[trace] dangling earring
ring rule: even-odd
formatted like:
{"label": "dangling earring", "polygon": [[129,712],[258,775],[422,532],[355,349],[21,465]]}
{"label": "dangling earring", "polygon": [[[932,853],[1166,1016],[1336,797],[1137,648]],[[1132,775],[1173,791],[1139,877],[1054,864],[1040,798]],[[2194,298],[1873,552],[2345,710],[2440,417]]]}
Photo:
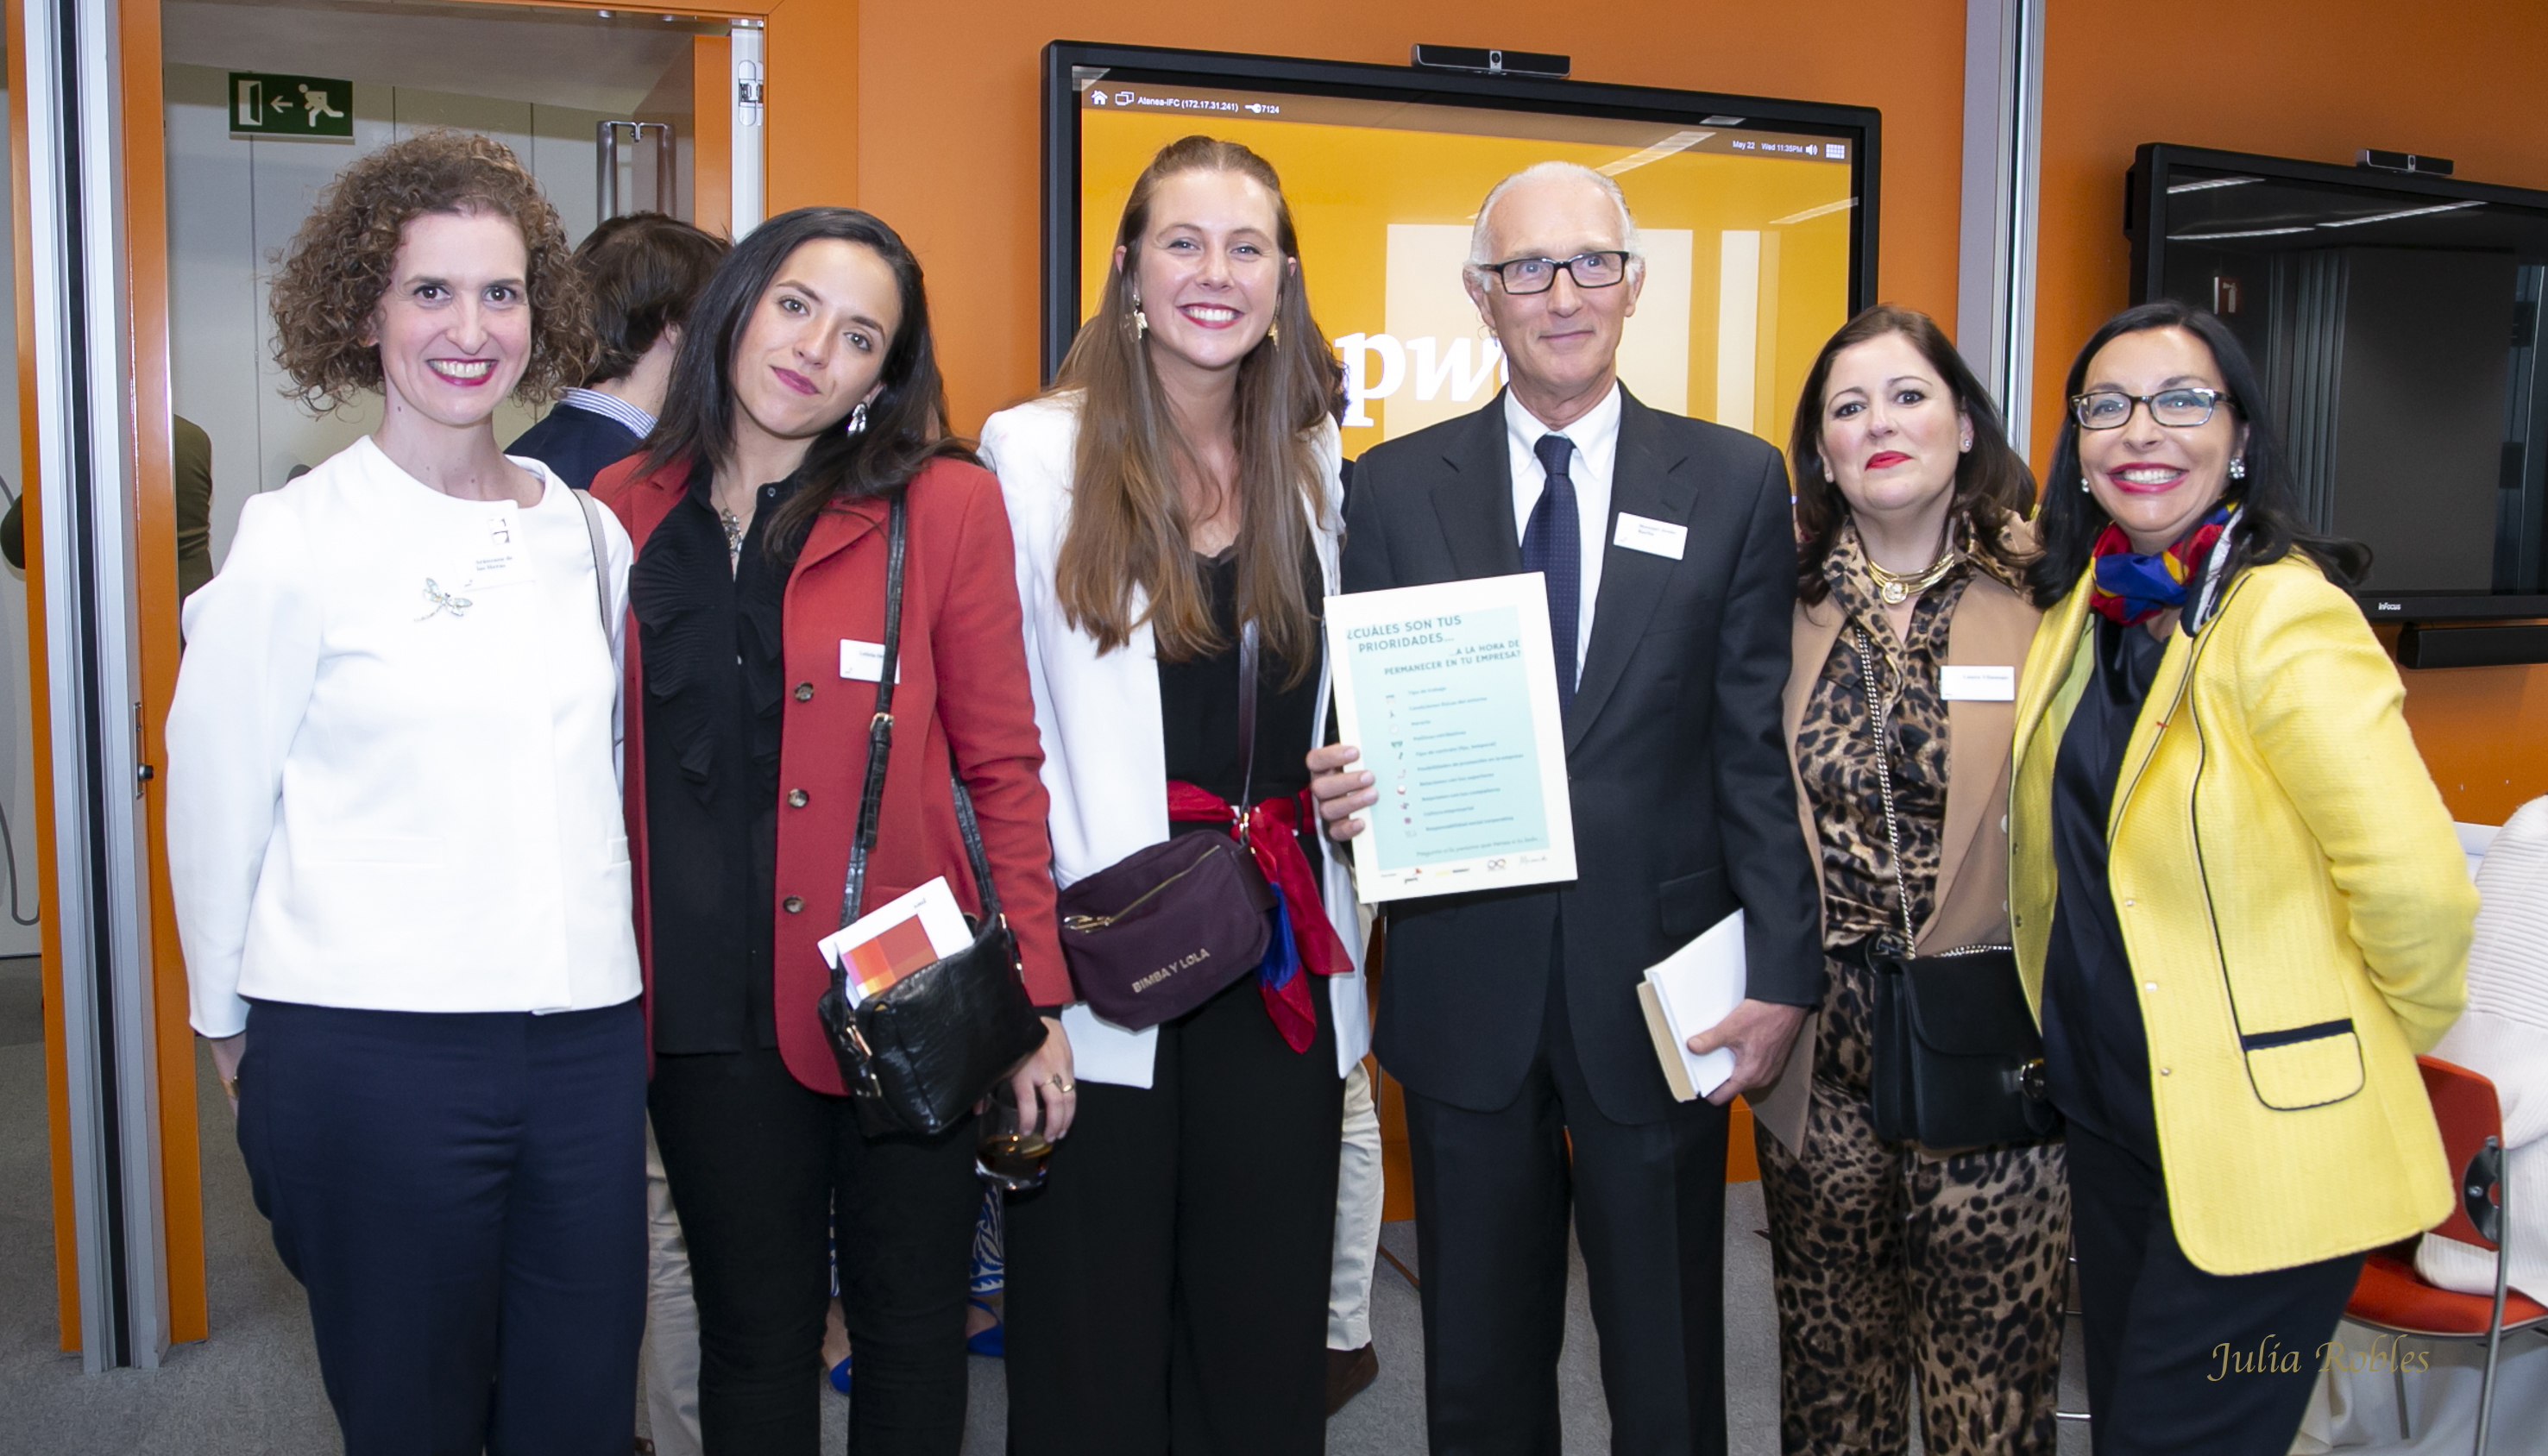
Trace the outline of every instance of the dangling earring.
{"label": "dangling earring", "polygon": [[848,418],[845,428],[846,435],[857,436],[864,431],[867,421],[867,404],[862,400],[854,409]]}
{"label": "dangling earring", "polygon": [[2229,478],[2235,480],[2243,480],[2247,473],[2242,457],[2232,459],[2228,468]]}
{"label": "dangling earring", "polygon": [[2079,488],[2082,494],[2093,494],[2086,479],[2083,474],[2079,483]]}
{"label": "dangling earring", "polygon": [[1136,325],[1137,339],[1145,336],[1149,328],[1145,314],[1141,307],[1137,302],[1134,312],[1134,320]]}
{"label": "dangling earring", "polygon": [[1270,324],[1266,338],[1268,344],[1279,344],[1279,322]]}

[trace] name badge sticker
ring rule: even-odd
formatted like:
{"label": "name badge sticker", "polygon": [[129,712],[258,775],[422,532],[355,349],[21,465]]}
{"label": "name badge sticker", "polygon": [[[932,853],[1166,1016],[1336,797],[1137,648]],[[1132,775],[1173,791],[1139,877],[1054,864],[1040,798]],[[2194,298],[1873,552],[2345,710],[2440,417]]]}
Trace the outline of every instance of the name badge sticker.
{"label": "name badge sticker", "polygon": [[1685,526],[1645,517],[1622,511],[1618,514],[1613,541],[1614,545],[1677,561],[1684,559],[1687,531]]}
{"label": "name badge sticker", "polygon": [[2014,666],[1967,666],[1946,665],[1941,670],[1942,696],[1947,700],[2014,702],[2016,683]]}
{"label": "name badge sticker", "polygon": [[515,511],[509,507],[488,513],[464,535],[464,561],[456,576],[468,591],[489,591],[532,580],[522,539],[523,526]]}
{"label": "name badge sticker", "polygon": [[[843,639],[841,643],[841,658],[840,675],[843,680],[873,682],[880,681],[883,667],[883,644]],[[896,684],[901,682],[900,666],[897,662]]]}

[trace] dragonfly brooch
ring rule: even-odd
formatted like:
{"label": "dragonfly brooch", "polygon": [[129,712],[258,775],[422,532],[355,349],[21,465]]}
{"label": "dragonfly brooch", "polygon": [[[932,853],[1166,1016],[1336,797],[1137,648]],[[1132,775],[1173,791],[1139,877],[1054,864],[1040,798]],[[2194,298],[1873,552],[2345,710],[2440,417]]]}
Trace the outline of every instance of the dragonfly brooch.
{"label": "dragonfly brooch", "polygon": [[426,578],[423,590],[424,598],[431,604],[431,609],[415,620],[423,621],[447,611],[455,617],[463,616],[474,603],[471,599],[442,590],[434,579]]}

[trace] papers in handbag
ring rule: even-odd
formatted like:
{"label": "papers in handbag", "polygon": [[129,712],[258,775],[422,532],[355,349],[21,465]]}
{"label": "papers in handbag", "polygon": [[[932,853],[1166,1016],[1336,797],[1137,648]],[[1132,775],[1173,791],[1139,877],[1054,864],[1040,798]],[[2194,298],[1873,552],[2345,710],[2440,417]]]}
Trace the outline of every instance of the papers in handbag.
{"label": "papers in handbag", "polygon": [[1678,1101],[1691,1101],[1713,1092],[1731,1076],[1737,1058],[1729,1047],[1698,1055],[1687,1050],[1688,1039],[1718,1024],[1746,999],[1746,965],[1743,913],[1739,909],[1648,970],[1637,991],[1663,1071]]}
{"label": "papers in handbag", "polygon": [[828,965],[842,970],[846,958],[848,997],[854,1008],[920,968],[968,948],[973,938],[947,881],[942,875],[872,911],[817,943]]}

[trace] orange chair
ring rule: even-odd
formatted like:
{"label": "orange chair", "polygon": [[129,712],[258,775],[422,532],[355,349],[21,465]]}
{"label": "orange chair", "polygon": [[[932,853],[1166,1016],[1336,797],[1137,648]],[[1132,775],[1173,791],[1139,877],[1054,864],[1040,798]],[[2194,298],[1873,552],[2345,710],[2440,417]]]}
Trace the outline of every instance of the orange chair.
{"label": "orange chair", "polygon": [[[2369,1254],[2345,1314],[2352,1321],[2400,1335],[2486,1341],[2487,1357],[2481,1385],[2476,1456],[2486,1456],[2498,1354],[2504,1333],[2548,1324],[2548,1307],[2506,1288],[2508,1218],[2500,1105],[2494,1083],[2480,1074],[2432,1056],[2420,1056],[2418,1062],[2450,1164],[2460,1170],[2461,1205],[2431,1232],[2497,1252],[2498,1270],[2493,1298],[2443,1290],[2420,1279],[2414,1266],[2412,1241]],[[2399,1387],[2402,1437],[2411,1437],[2402,1372]]]}

